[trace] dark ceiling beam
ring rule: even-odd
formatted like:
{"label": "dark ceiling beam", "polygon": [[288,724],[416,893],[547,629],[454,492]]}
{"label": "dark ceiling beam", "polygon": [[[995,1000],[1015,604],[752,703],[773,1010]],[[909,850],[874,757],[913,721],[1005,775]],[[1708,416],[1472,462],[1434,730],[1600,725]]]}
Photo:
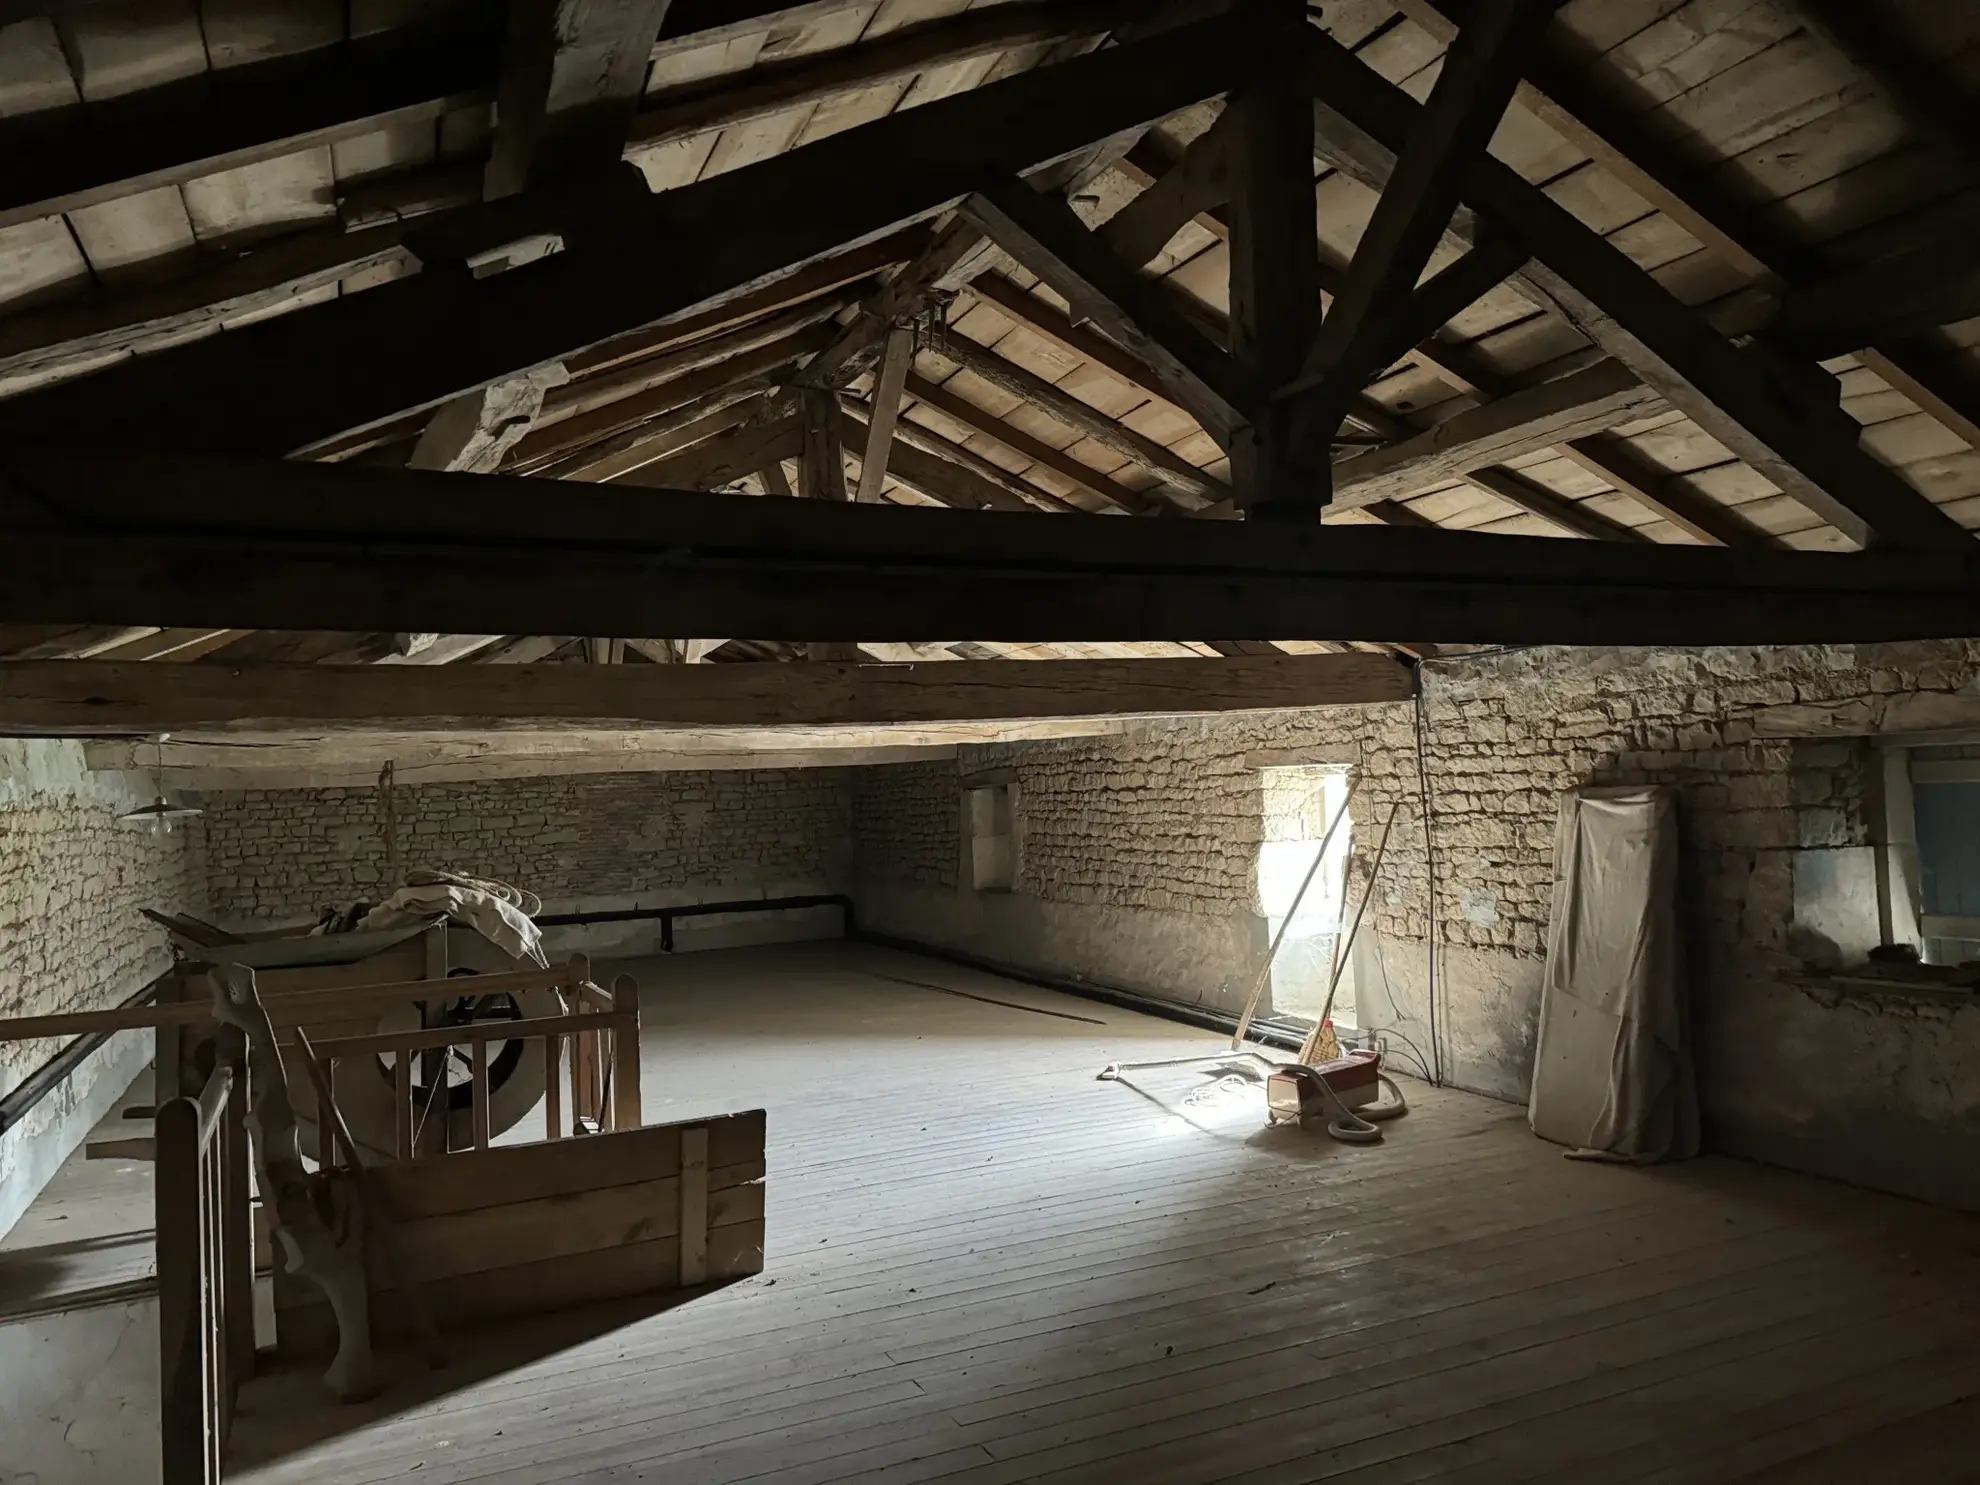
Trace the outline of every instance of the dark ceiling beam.
{"label": "dark ceiling beam", "polygon": [[[677,455],[645,465],[613,480],[614,488],[713,490],[760,472],[767,463],[799,458],[804,445],[802,420],[795,414],[764,423],[746,425],[704,441]],[[560,490],[558,500],[565,498]]]}
{"label": "dark ceiling beam", "polygon": [[448,665],[412,672],[372,666],[161,666],[82,661],[0,662],[0,727],[17,735],[112,736],[135,733],[222,734],[292,728],[346,735],[398,730],[483,732],[504,730],[834,727],[1189,715],[1404,701],[1416,691],[1412,670],[1384,655],[1339,655],[1058,661],[954,661],[936,666],[835,662],[798,665],[667,665],[652,667],[541,665]]}
{"label": "dark ceiling beam", "polygon": [[1542,519],[1572,535],[1592,540],[1624,542],[1645,542],[1651,540],[1632,529],[1612,521],[1578,502],[1543,487],[1515,471],[1498,468],[1480,468],[1464,475],[1466,482],[1504,502]]}
{"label": "dark ceiling beam", "polygon": [[773,372],[765,376],[743,379],[709,392],[612,437],[573,452],[529,471],[542,477],[600,482],[615,480],[752,422],[763,409],[762,399],[781,372]]}
{"label": "dark ceiling beam", "polygon": [[[1229,443],[1234,501],[1248,513],[1285,507],[1310,485],[1297,468],[1293,430],[1286,405],[1272,401],[1272,393],[1297,378],[1322,322],[1322,275],[1317,234],[1310,105],[1299,60],[1306,19],[1300,0],[1278,0],[1259,14],[1259,56],[1252,74],[1228,104],[1217,126],[1229,131],[1224,174],[1228,185],[1229,316],[1225,333],[1232,359],[1254,399],[1244,425]],[[1346,402],[1362,401],[1358,384]]]}
{"label": "dark ceiling beam", "polygon": [[620,159],[630,122],[644,90],[651,54],[670,0],[507,0],[508,23],[497,95],[496,126],[482,186],[487,200],[518,193],[532,183],[603,171]]}
{"label": "dark ceiling beam", "polygon": [[[1409,122],[1406,140],[1388,141],[1397,155],[1376,206],[1305,361],[1300,389],[1285,408],[1292,425],[1288,453],[1292,466],[1307,477],[1302,488],[1275,489],[1273,503],[1297,507],[1324,504],[1333,435],[1364,384],[1467,304],[1465,299],[1453,308],[1434,292],[1440,285],[1470,281],[1463,271],[1471,255],[1418,291],[1418,280],[1448,231],[1465,179],[1486,155],[1486,147],[1514,93],[1527,52],[1560,0],[1478,0],[1450,45],[1430,94]],[[1473,300],[1519,265],[1488,240],[1471,249],[1507,267],[1480,287]],[[1413,316],[1405,312],[1416,292],[1429,294],[1441,313]]]}
{"label": "dark ceiling beam", "polygon": [[1163,159],[1161,147],[1145,140],[1126,156],[1149,174],[1144,190],[1095,230],[1098,238],[1118,259],[1139,269],[1160,254],[1185,224],[1209,217],[1218,236],[1229,235],[1222,218],[1208,215],[1231,199],[1231,151],[1240,117],[1228,107],[1206,132],[1196,138],[1174,160]]}
{"label": "dark ceiling beam", "polygon": [[[1500,395],[1513,388],[1511,381],[1469,347],[1432,336],[1414,348],[1414,357],[1459,391],[1485,397]],[[1151,135],[1136,145],[1116,166],[1124,175],[1144,187],[1144,195],[1181,160],[1165,149],[1157,136]],[[1190,220],[1212,235],[1227,242],[1230,234],[1229,210],[1215,204],[1200,210]],[[1346,268],[1329,257],[1323,245],[1316,244],[1320,249],[1319,276],[1325,304],[1340,287]],[[1357,409],[1356,416],[1367,407],[1365,402]],[[1104,233],[1117,217],[1101,228]]]}
{"label": "dark ceiling beam", "polygon": [[1980,552],[1973,543],[1845,555],[1408,531],[1371,525],[1261,527],[1248,522],[1098,520],[670,492],[565,483],[549,501],[539,480],[274,461],[75,454],[8,457],[0,484],[0,623],[127,623],[292,630],[328,626],[355,632],[808,635],[827,641],[913,641],[972,631],[1010,642],[1236,639],[1349,639],[1405,633],[1431,642],[1637,644],[1851,642],[1958,637],[1980,632]]}
{"label": "dark ceiling beam", "polygon": [[[1823,404],[1805,389],[1817,378],[1834,384],[1812,364],[1801,378],[1785,374],[1800,369],[1737,347],[1607,241],[1489,154],[1473,164],[1462,196],[1476,211],[1521,239],[1535,259],[1519,277],[1524,291],[1551,306],[1769,480],[1859,545],[1887,543],[1920,547],[1967,538],[1962,528],[1859,444],[1860,426],[1833,404]],[[1316,146],[1346,170],[1380,187],[1407,143],[1421,106],[1316,28],[1307,41],[1316,101]]]}
{"label": "dark ceiling beam", "polygon": [[1064,451],[1042,441],[946,388],[911,373],[905,382],[906,391],[913,399],[989,438],[1087,492],[1108,505],[1130,513],[1151,513],[1159,505],[1140,492],[1131,490]]}
{"label": "dark ceiling beam", "polygon": [[1600,433],[1561,444],[1559,453],[1703,544],[1740,548],[1771,545],[1771,539],[1722,504],[1689,488],[1682,479],[1655,466],[1624,440]]}
{"label": "dark ceiling beam", "polygon": [[1617,361],[1602,361],[1584,370],[1466,410],[1410,439],[1346,459],[1333,467],[1333,509],[1351,509],[1410,496],[1432,486],[1657,413],[1665,407],[1662,397]]}
{"label": "dark ceiling beam", "polygon": [[[471,209],[417,223],[393,223],[356,232],[311,231],[242,249],[184,277],[143,291],[97,292],[83,299],[11,316],[0,322],[0,376],[25,376],[88,365],[112,350],[143,353],[148,343],[171,344],[248,312],[274,308],[300,293],[391,262],[417,272],[419,260],[407,242],[427,230],[452,236],[454,224],[472,219]],[[918,226],[821,260],[708,312],[659,329],[613,338],[566,362],[574,383],[558,392],[583,398],[597,377],[691,340],[849,284],[910,259],[927,245],[927,230]],[[390,438],[359,439],[347,453]],[[416,433],[420,421],[412,418],[404,431]]]}
{"label": "dark ceiling beam", "polygon": [[1241,386],[1232,359],[1178,312],[1128,264],[1114,255],[1082,222],[1063,198],[1036,192],[1014,178],[989,183],[965,199],[960,210],[1003,251],[1065,298],[1078,318],[1089,320],[1151,370],[1163,395],[1192,416],[1222,446],[1228,447],[1233,429],[1249,420],[1258,389]]}
{"label": "dark ceiling beam", "polygon": [[1783,295],[1777,312],[1766,328],[1769,337],[1812,359],[1825,359],[1851,353],[1874,341],[1928,334],[1937,328],[1980,315],[1980,254],[1975,251],[1973,222],[1950,225],[1941,237],[1896,254],[1792,286]]}
{"label": "dark ceiling beam", "polygon": [[[1629,87],[1579,51],[1570,35],[1557,28],[1535,51],[1517,98],[1522,106],[1709,248],[1766,289],[1820,279],[1827,269],[1819,250],[1767,228],[1756,216],[1754,203],[1738,194],[1717,167],[1722,164],[1683,139],[1655,130],[1649,113],[1631,106]],[[1865,365],[1974,447],[1980,448],[1980,391],[1928,336],[1888,337],[1853,348]],[[1450,39],[1467,10],[1461,0],[1394,0],[1400,10],[1439,39]]]}
{"label": "dark ceiling beam", "polygon": [[[336,434],[441,401],[525,368],[566,357],[626,331],[686,315],[827,255],[953,205],[985,177],[1018,174],[1222,92],[1243,69],[1243,28],[1221,19],[1175,29],[927,104],[700,183],[655,195],[633,190],[562,229],[563,251],[482,279],[442,269],[152,356],[0,405],[0,440],[86,438],[99,446],[170,447],[285,454]],[[527,194],[489,207],[493,218],[530,200]]]}
{"label": "dark ceiling beam", "polygon": [[[1068,509],[1063,502],[1003,471],[973,452],[916,425],[897,423],[889,452],[888,471],[903,484],[953,509],[1019,512]],[[844,408],[846,446],[862,450],[867,444],[871,421],[871,406],[860,404]]]}
{"label": "dark ceiling beam", "polygon": [[503,467],[525,474],[579,450],[590,449],[657,416],[744,381],[761,378],[816,353],[831,336],[831,327],[817,323],[824,315],[787,312],[748,334],[733,332],[710,343],[706,353],[683,357],[675,375],[640,388],[631,394],[556,420],[540,420],[509,452]]}
{"label": "dark ceiling beam", "polygon": [[1125,426],[1063,389],[954,331],[933,349],[939,355],[1076,431],[1092,438],[1155,475],[1169,489],[1189,498],[1188,508],[1226,498],[1230,492],[1223,483],[1155,441]]}
{"label": "dark ceiling beam", "polygon": [[761,63],[740,74],[726,74],[648,95],[624,136],[625,148],[634,152],[708,131],[769,117],[797,105],[851,95],[878,84],[910,78],[929,68],[1038,42],[1105,33],[1148,14],[1143,0],[1018,0],[949,17],[902,26],[878,39],[785,60]]}
{"label": "dark ceiling beam", "polygon": [[0,228],[388,128],[437,118],[447,110],[489,100],[497,74],[503,18],[495,5],[454,6],[419,24],[281,58],[204,71],[180,80],[106,99],[0,120],[0,158],[8,162],[0,188]]}

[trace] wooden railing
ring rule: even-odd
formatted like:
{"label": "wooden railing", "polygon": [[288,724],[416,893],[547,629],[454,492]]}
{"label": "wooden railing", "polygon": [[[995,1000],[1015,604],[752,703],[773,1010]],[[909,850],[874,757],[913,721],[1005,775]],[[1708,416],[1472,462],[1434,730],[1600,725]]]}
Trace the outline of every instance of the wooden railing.
{"label": "wooden railing", "polygon": [[[320,1039],[311,1044],[330,1088],[335,1089],[339,1064],[347,1059],[391,1057],[393,1063],[395,1152],[398,1159],[449,1152],[452,1120],[443,1109],[438,1149],[424,1133],[433,1104],[449,1099],[444,1063],[458,1047],[469,1053],[470,1138],[462,1148],[487,1149],[490,1141],[489,1044],[541,1040],[544,1061],[546,1138],[565,1136],[565,1043],[569,1042],[570,1131],[600,1132],[641,1127],[639,1016],[636,985],[629,976],[620,976],[609,994],[584,977],[583,959],[575,958],[560,989],[567,1013]],[[317,1159],[325,1169],[342,1162],[327,1120],[319,1120]],[[423,1109],[415,1085],[416,1060],[430,1053],[439,1053]],[[467,982],[446,982],[481,995],[509,977],[483,975]],[[406,999],[413,986],[388,987]],[[431,998],[433,982],[421,982],[425,997]]]}
{"label": "wooden railing", "polygon": [[159,1300],[162,1485],[217,1485],[237,1388],[253,1371],[255,1353],[247,1134],[239,1113],[245,1102],[244,1060],[235,1053],[215,1068],[198,1099],[182,1097],[166,1101],[156,1112],[155,1222]]}

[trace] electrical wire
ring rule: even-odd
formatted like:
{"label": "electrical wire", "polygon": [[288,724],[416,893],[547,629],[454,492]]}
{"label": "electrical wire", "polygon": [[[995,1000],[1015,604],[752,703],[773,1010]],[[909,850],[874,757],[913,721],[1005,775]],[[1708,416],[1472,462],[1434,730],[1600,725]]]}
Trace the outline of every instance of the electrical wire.
{"label": "electrical wire", "polygon": [[1427,772],[1427,715],[1422,687],[1418,685],[1414,701],[1414,734],[1419,795],[1419,807],[1424,836],[1426,879],[1426,941],[1428,1018],[1433,1084],[1443,1086],[1443,1062],[1439,1018],[1438,985],[1438,964],[1439,956],[1436,863],[1434,844],[1432,807]]}

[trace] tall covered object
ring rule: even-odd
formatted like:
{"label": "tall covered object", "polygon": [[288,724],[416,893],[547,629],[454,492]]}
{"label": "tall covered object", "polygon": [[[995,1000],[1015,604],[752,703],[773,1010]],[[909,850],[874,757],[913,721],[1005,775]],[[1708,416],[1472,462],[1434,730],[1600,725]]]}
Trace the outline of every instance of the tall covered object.
{"label": "tall covered object", "polygon": [[1591,1157],[1641,1163],[1696,1155],[1699,1133],[1695,1079],[1690,1050],[1677,902],[1678,821],[1675,791],[1651,787],[1585,788],[1562,797],[1557,829],[1554,890],[1529,1116],[1535,1134]]}

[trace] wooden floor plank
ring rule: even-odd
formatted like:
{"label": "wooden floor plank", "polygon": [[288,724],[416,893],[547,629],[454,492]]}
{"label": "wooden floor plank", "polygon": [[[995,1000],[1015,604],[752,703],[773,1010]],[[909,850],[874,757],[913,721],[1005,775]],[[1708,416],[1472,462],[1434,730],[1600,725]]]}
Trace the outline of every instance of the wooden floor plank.
{"label": "wooden floor plank", "polygon": [[[1701,1480],[1691,1442],[1710,1443],[1716,1478],[1880,1479],[1876,1450],[1921,1461],[1907,1479],[1956,1479],[1964,1417],[1980,1379],[1980,1221],[1719,1158],[1645,1171],[1566,1162],[1527,1132],[1521,1109],[1407,1083],[1413,1111],[1373,1150],[1263,1127],[1256,1096],[1186,1108],[1209,1074],[1174,1070],[1138,1075],[1135,1086],[1094,1080],[1106,1062],[1215,1051],[1211,1034],[884,951],[834,944],[681,956],[633,966],[646,992],[647,1117],[660,1122],[759,1106],[768,1108],[767,1268],[760,1277],[508,1364],[469,1356],[438,1378],[401,1377],[379,1402],[331,1412],[315,1404],[314,1377],[261,1379],[244,1395],[233,1478],[262,1485],[666,1480],[671,1485],[910,1485],[920,1481],[1290,1485],[1313,1480]],[[965,989],[1011,1006],[930,994],[901,977]],[[1032,1015],[1023,1006],[1077,1011],[1087,1022]]]}

